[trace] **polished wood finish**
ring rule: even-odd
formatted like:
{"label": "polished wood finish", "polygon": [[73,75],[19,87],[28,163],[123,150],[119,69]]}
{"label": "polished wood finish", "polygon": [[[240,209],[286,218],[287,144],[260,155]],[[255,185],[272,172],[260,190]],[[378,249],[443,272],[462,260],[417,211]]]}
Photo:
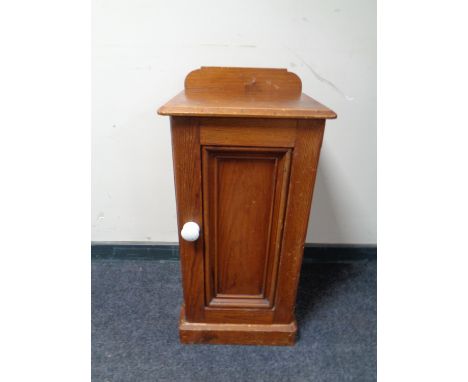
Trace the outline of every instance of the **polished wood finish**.
{"label": "polished wood finish", "polygon": [[294,309],[305,238],[326,118],[336,118],[336,113],[313,101],[298,106],[298,100],[303,98],[300,79],[294,74],[282,69],[225,68],[203,68],[192,72],[186,77],[183,103],[173,99],[159,110],[160,114],[171,115],[171,127],[179,232],[186,221],[194,221],[201,227],[200,238],[194,242],[188,242],[179,237],[184,298],[179,327],[181,343],[249,344],[266,345],[290,345],[294,343],[297,329],[294,313]]}
{"label": "polished wood finish", "polygon": [[[171,128],[175,185],[178,223],[180,229],[186,221],[193,221],[203,227],[202,204],[201,161],[200,154],[199,131],[198,121],[190,118],[171,118]],[[183,280],[183,286],[186,316],[190,320],[203,320],[204,314],[204,284],[203,259],[204,255],[203,240],[198,240],[194,242],[188,242],[179,237],[179,247]]]}
{"label": "polished wood finish", "polygon": [[276,278],[287,187],[289,176],[291,149],[216,147],[203,147],[203,193],[205,240],[205,282],[206,304],[211,307],[246,307],[271,308],[276,287]]}
{"label": "polished wood finish", "polygon": [[[233,146],[256,147],[294,147],[296,136],[296,128],[297,122],[294,120],[289,120],[250,118],[243,118],[240,125],[238,118],[200,118],[200,143],[203,145],[218,145]],[[275,129],[274,134],[270,134],[273,127]]]}
{"label": "polished wood finish", "polygon": [[284,69],[221,68],[204,67],[189,74],[185,82],[186,88],[157,111],[160,115],[183,116],[235,117],[300,118],[311,118],[332,119],[337,117],[333,111],[301,92],[302,87],[300,78]]}
{"label": "polished wood finish", "polygon": [[280,323],[291,322],[294,318],[294,308],[305,239],[306,237],[308,221],[310,213],[312,198],[325,124],[325,120],[298,120],[297,137],[293,155],[288,205],[284,226],[282,255],[280,265],[281,271],[278,278],[278,290],[274,321]]}
{"label": "polished wood finish", "polygon": [[295,321],[288,324],[249,324],[201,323],[194,323],[186,321],[184,310],[182,307],[179,323],[179,334],[181,343],[186,344],[220,344],[243,345],[271,345],[277,346],[294,345],[297,331],[297,325]]}
{"label": "polished wood finish", "polygon": [[259,95],[280,95],[290,97],[296,97],[301,95],[302,83],[300,79],[296,74],[289,72],[285,69],[263,68],[211,67],[203,67],[189,73],[186,78],[184,84],[185,91],[189,93],[201,93],[214,94],[221,93]]}

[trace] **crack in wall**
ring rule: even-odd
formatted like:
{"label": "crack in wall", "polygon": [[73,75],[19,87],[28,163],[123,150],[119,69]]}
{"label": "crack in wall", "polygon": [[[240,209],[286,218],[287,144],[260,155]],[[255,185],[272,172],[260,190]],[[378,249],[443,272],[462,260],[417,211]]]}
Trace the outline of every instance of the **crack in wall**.
{"label": "crack in wall", "polygon": [[322,76],[304,59],[298,54],[290,49],[291,48],[285,47],[293,54],[310,70],[315,77],[317,79],[321,82],[326,84],[342,96],[347,100],[349,101],[353,101],[355,97],[349,96],[347,95],[332,82]]}

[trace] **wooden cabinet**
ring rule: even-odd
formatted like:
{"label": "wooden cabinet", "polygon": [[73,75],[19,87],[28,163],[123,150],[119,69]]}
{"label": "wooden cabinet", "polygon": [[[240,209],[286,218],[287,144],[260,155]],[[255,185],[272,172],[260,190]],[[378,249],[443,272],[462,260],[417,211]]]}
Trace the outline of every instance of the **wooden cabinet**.
{"label": "wooden cabinet", "polygon": [[326,119],[337,117],[334,112],[302,93],[300,78],[284,69],[228,68],[203,67],[186,76],[184,90],[158,110],[159,114],[171,116],[171,130],[178,219],[180,252],[184,297],[179,326],[181,343],[288,345],[294,344],[297,327],[293,313],[315,178]]}

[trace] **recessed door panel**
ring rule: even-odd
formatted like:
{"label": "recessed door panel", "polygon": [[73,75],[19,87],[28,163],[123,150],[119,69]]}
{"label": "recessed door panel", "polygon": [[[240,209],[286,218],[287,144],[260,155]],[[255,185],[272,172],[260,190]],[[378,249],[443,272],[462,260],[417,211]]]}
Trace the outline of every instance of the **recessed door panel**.
{"label": "recessed door panel", "polygon": [[274,295],[284,213],[285,209],[291,150],[279,148],[206,147],[202,147],[203,175],[203,191],[205,250],[205,287],[206,303],[208,307],[246,307],[271,308],[274,304]]}

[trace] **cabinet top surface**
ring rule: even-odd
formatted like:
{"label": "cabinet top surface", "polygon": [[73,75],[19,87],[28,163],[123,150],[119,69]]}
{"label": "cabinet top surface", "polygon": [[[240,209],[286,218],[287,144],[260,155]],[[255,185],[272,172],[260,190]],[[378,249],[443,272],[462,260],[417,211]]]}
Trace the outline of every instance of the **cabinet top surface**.
{"label": "cabinet top surface", "polygon": [[203,67],[188,74],[185,80],[185,89],[157,110],[159,115],[181,116],[230,117],[294,118],[336,119],[336,113],[303,93],[301,81],[298,76],[284,69],[238,68],[218,67]]}

